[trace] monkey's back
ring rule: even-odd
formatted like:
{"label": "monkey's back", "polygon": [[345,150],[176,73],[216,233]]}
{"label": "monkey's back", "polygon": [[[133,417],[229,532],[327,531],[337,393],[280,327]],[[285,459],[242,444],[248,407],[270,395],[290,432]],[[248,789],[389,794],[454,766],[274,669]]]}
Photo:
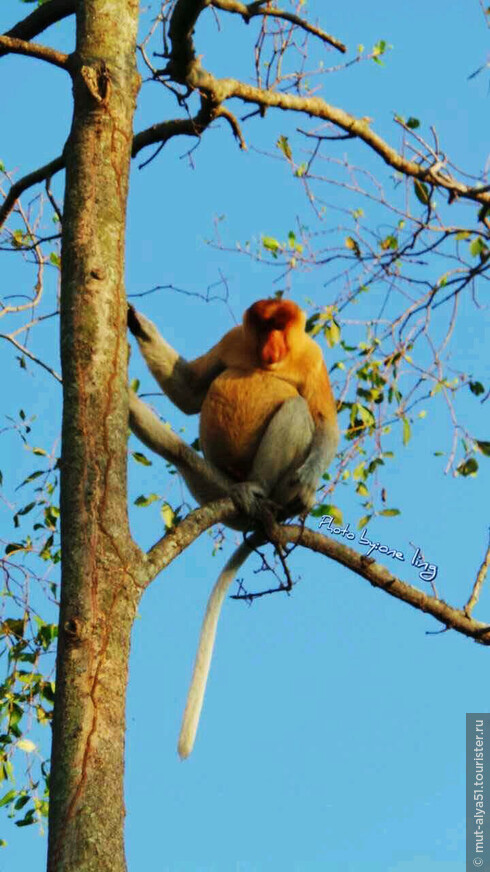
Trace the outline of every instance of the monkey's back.
{"label": "monkey's back", "polygon": [[259,370],[248,372],[237,369],[227,369],[212,382],[202,406],[200,420],[200,442],[205,457],[215,466],[239,481],[247,479],[258,445],[271,418],[286,399],[298,396],[297,387],[269,371]]}

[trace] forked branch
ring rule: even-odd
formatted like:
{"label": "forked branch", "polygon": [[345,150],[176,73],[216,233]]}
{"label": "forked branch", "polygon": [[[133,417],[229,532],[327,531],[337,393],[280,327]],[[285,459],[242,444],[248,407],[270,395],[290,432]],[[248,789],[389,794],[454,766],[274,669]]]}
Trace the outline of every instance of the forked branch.
{"label": "forked branch", "polygon": [[[268,108],[277,108],[301,113],[330,123],[348,134],[361,140],[395,170],[407,176],[448,192],[450,202],[456,198],[464,198],[490,206],[490,188],[476,185],[467,185],[452,175],[436,161],[430,164],[407,159],[370,128],[370,122],[364,117],[358,118],[316,96],[305,96],[269,89],[255,87],[233,78],[217,78],[205,69],[196,53],[193,38],[194,29],[199,16],[209,3],[204,0],[177,0],[170,22],[168,33],[172,48],[169,62],[164,72],[176,82],[185,85],[190,91],[197,90],[206,95],[214,105],[218,106],[233,98],[256,105],[262,111]],[[210,0],[211,4],[243,14],[242,5],[234,0]],[[259,9],[264,4],[251,4]],[[243,10],[250,8],[243,4]]]}

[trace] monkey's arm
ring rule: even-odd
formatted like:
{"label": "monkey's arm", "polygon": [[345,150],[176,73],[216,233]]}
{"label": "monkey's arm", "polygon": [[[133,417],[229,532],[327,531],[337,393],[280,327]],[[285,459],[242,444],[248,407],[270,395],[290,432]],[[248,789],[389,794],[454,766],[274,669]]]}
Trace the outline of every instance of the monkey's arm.
{"label": "monkey's arm", "polygon": [[190,491],[201,505],[214,500],[229,496],[233,484],[229,478],[206,461],[168,427],[163,424],[145,403],[140,400],[134,392],[129,391],[129,422],[131,430],[146,446],[169,462],[175,465],[184,478]]}
{"label": "monkey's arm", "polygon": [[222,343],[218,343],[206,354],[189,363],[174,350],[163,338],[154,324],[131,306],[128,306],[128,328],[135,338],[150,370],[158,383],[170,400],[186,414],[193,414],[200,411],[202,403],[210,384],[224,368],[221,358]]}

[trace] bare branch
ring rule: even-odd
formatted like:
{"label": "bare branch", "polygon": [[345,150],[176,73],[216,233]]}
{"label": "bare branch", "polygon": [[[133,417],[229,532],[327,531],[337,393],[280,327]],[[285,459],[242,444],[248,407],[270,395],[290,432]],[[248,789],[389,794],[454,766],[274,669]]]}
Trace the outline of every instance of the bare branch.
{"label": "bare branch", "polygon": [[147,575],[146,584],[148,584],[187,547],[207,529],[220,521],[225,521],[230,517],[236,514],[236,508],[230,498],[225,498],[208,504],[192,512],[180,523],[159,540],[149,551],[147,555]]}
{"label": "bare branch", "polygon": [[25,176],[12,185],[3,203],[0,207],[0,228],[2,227],[13,208],[16,201],[25,190],[40,182],[44,181],[64,168],[65,164],[63,154],[42,167]]}
{"label": "bare branch", "polygon": [[489,544],[483,561],[478,573],[471,595],[464,609],[465,613],[469,616],[472,610],[478,601],[479,597],[490,563],[490,544]]}
{"label": "bare branch", "polygon": [[[9,30],[4,35],[10,37],[23,40],[30,40],[56,22],[61,20],[66,17],[75,13],[77,0],[48,0],[50,1],[36,8],[32,13]],[[0,57],[8,52],[4,49],[0,48]]]}
{"label": "bare branch", "polygon": [[4,339],[8,341],[16,347],[23,354],[50,373],[58,382],[62,383],[62,378],[57,372],[39,358],[38,358],[30,351],[11,336],[7,334],[0,334],[0,339]]}
{"label": "bare branch", "polygon": [[370,128],[369,123],[365,118],[356,118],[344,110],[330,104],[318,97],[306,97],[258,88],[232,78],[218,79],[203,69],[197,59],[192,65],[186,81],[190,87],[209,93],[218,104],[230,99],[234,98],[263,107],[271,107],[298,112],[331,122],[351,135],[362,140],[388,164],[400,173],[447,190],[452,198],[461,197],[485,204],[490,204],[490,191],[486,188],[466,185],[436,166],[425,166],[405,158]]}
{"label": "bare branch", "polygon": [[218,117],[222,117],[226,119],[230,125],[236,140],[242,150],[247,150],[247,146],[241,131],[239,123],[236,117],[225,107],[221,106],[215,115]]}
{"label": "bare branch", "polygon": [[207,125],[200,119],[200,113],[197,113],[193,118],[179,119],[175,119],[155,124],[148,128],[138,133],[134,136],[132,150],[132,157],[134,157],[144,148],[153,144],[159,143],[164,144],[170,139],[179,135],[187,135],[199,137]]}
{"label": "bare branch", "polygon": [[289,542],[296,542],[318,553],[322,553],[345,566],[356,574],[366,579],[374,586],[418,609],[431,615],[446,627],[457,631],[484,645],[490,645],[490,625],[474,620],[463,610],[454,608],[442,600],[429,595],[396,577],[387,569],[369,557],[359,554],[344,544],[297,525],[283,527],[276,536],[283,545]]}
{"label": "bare branch", "polygon": [[196,137],[200,137],[206,128],[218,117],[225,117],[232,127],[234,134],[238,140],[242,149],[246,147],[237,122],[232,113],[207,96],[202,98],[200,108],[195,116],[183,119],[175,119],[156,124],[135,135],[133,141],[132,154],[133,158],[143,148],[156,143],[163,145],[171,138],[178,135],[188,135]]}
{"label": "bare branch", "polygon": [[298,112],[330,122],[351,136],[362,140],[390,166],[404,175],[448,191],[450,202],[460,197],[490,206],[490,191],[488,187],[471,186],[454,177],[437,160],[430,164],[411,160],[403,156],[371,129],[369,119],[365,117],[358,118],[316,96],[304,96],[256,87],[232,78],[218,79],[202,67],[200,59],[196,54],[193,39],[194,29],[199,16],[208,3],[204,0],[177,0],[168,29],[172,47],[170,60],[164,72],[177,82],[207,95],[216,110],[227,100],[234,98],[257,105],[262,111],[269,107]]}
{"label": "bare branch", "polygon": [[11,53],[34,57],[69,71],[69,55],[58,51],[49,47],[5,35],[0,37],[0,54]]}
{"label": "bare branch", "polygon": [[[430,614],[447,628],[455,630],[484,645],[490,645],[490,625],[475,620],[463,609],[456,609],[437,597],[429,595],[398,578],[372,558],[358,553],[344,544],[299,525],[282,526],[274,524],[268,532],[274,539],[274,544],[284,546],[290,543],[306,547],[315,552],[320,553],[345,566],[357,575],[366,579],[375,587],[423,612]],[[147,556],[147,584],[205,530],[220,521],[225,521],[237,511],[231,500],[227,498],[206,505],[193,512],[152,547]]]}
{"label": "bare branch", "polygon": [[246,4],[237,0],[211,0],[210,5],[221,10],[238,14],[242,16],[247,24],[251,18],[258,16],[269,16],[287,21],[309,33],[319,38],[320,40],[329,44],[343,53],[346,53],[346,46],[339,40],[318,27],[311,24],[308,21],[293,13],[269,6],[262,8],[263,4],[256,2]]}
{"label": "bare branch", "polygon": [[[164,144],[173,137],[179,135],[188,135],[199,137],[209,124],[219,115],[223,115],[230,121],[228,110],[223,110],[206,97],[202,101],[200,111],[193,118],[175,119],[156,124],[136,134],[133,139],[132,156],[134,157],[144,148],[150,145],[158,143]],[[0,228],[2,227],[13,208],[16,201],[25,190],[40,182],[48,180],[55,174],[64,168],[65,164],[63,155],[60,156],[44,166],[23,177],[13,184],[0,208]]]}

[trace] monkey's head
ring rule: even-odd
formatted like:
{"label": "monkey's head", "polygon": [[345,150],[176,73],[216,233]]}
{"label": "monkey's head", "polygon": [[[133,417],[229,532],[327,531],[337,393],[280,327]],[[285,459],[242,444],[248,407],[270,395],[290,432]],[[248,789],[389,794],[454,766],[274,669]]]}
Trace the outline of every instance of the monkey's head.
{"label": "monkey's head", "polygon": [[287,300],[267,299],[257,301],[244,314],[243,322],[245,331],[250,334],[257,345],[258,357],[263,367],[268,367],[278,363],[284,359],[298,336],[304,333],[306,317],[303,311],[294,302]]}

